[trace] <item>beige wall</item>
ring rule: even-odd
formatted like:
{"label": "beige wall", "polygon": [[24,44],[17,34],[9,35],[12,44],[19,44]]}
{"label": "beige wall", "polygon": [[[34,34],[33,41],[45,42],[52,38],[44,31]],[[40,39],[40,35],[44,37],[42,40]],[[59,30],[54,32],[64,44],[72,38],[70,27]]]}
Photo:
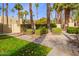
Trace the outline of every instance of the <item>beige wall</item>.
{"label": "beige wall", "polygon": [[[3,29],[4,33],[20,33],[21,31],[21,29],[19,25],[18,24],[18,19],[17,18],[9,17],[8,18],[8,27],[7,24],[6,17],[4,15],[4,22]],[[0,15],[0,33],[2,30],[2,26],[1,23],[2,25],[2,20]],[[22,19],[20,19],[20,24],[22,24]]]}

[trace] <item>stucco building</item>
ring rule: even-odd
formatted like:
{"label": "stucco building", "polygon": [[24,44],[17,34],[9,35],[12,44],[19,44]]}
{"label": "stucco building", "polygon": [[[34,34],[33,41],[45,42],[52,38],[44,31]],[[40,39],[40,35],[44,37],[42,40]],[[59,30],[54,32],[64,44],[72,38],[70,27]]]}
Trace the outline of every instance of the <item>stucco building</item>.
{"label": "stucco building", "polygon": [[[18,18],[10,17],[8,17],[8,27],[7,24],[6,16],[4,16],[4,20],[2,20],[2,17],[0,15],[0,32],[9,33],[20,33],[21,31],[21,26],[19,26],[22,24],[22,19],[20,19],[20,25],[19,24]],[[5,21],[3,22],[1,21]],[[2,25],[3,23],[3,27]]]}

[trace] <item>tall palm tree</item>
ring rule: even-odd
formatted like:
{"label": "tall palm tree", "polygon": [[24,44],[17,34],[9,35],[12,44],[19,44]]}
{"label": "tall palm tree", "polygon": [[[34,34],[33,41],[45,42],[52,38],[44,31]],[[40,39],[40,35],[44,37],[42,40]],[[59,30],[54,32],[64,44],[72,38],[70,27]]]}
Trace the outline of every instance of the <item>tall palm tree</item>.
{"label": "tall palm tree", "polygon": [[63,4],[61,3],[62,4],[58,3],[56,3],[53,5],[53,9],[56,10],[57,14],[57,24],[61,24],[61,13],[63,9]]}
{"label": "tall palm tree", "polygon": [[74,25],[77,26],[79,26],[79,9],[75,9],[77,10],[73,10],[72,13],[73,13],[72,16],[74,21]]}
{"label": "tall palm tree", "polygon": [[7,25],[8,27],[8,3],[6,3],[6,15]]}
{"label": "tall palm tree", "polygon": [[65,17],[65,27],[64,25],[65,29],[67,25],[68,27],[70,16],[70,11],[74,10],[79,8],[79,4],[75,3],[64,3],[63,6]]}
{"label": "tall palm tree", "polygon": [[38,10],[39,4],[37,3],[35,4],[36,10],[37,20],[38,18]]}
{"label": "tall palm tree", "polygon": [[2,21],[1,19],[2,23],[2,32],[3,34],[3,30],[4,20],[4,3],[2,3]]}
{"label": "tall palm tree", "polygon": [[32,9],[32,3],[29,3],[29,8],[30,14],[30,18],[32,30],[32,34],[36,33],[35,32],[34,23],[33,19],[33,15],[32,12],[33,14]]}
{"label": "tall palm tree", "polygon": [[47,22],[48,30],[49,32],[51,28],[50,27],[50,3],[47,3]]}
{"label": "tall palm tree", "polygon": [[17,5],[16,3],[14,7],[17,11],[18,9],[18,16],[19,26],[20,24],[20,10],[23,10],[23,6],[19,3],[17,3]]}

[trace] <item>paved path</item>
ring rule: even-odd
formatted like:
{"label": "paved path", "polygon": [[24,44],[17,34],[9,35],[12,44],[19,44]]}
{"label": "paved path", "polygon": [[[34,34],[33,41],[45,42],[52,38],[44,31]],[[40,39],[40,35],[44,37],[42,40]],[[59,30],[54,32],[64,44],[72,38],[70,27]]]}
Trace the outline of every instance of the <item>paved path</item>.
{"label": "paved path", "polygon": [[31,42],[35,42],[35,43],[47,46],[51,48],[53,49],[49,52],[48,56],[71,56],[75,55],[72,50],[72,47],[68,45],[67,40],[69,39],[62,34],[60,35],[53,35],[50,33],[46,35],[41,36],[43,37],[35,38],[25,35],[17,36],[20,38]]}

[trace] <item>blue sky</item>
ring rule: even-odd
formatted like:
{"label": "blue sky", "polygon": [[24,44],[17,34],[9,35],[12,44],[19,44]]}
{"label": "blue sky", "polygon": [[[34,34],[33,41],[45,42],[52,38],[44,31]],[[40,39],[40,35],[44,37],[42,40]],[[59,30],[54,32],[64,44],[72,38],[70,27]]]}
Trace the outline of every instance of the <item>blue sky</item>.
{"label": "blue sky", "polygon": [[[46,9],[46,4],[45,3],[41,3],[39,4],[38,13],[38,18],[46,17],[47,13],[46,12],[47,7]],[[12,3],[9,3],[9,12],[8,10],[9,16],[13,16],[17,17],[17,11],[16,9],[14,14],[11,10],[14,6],[16,4]],[[27,3],[23,3],[20,5],[22,5],[24,9],[22,10],[27,10],[29,13],[29,4]],[[35,15],[33,18],[36,19],[36,11],[35,4],[33,3],[32,5],[33,15]],[[52,14],[52,18],[55,18],[55,11],[53,11]],[[27,17],[29,20],[29,15]],[[3,5],[1,4],[0,4],[1,7]],[[4,6],[6,7],[5,3]]]}

